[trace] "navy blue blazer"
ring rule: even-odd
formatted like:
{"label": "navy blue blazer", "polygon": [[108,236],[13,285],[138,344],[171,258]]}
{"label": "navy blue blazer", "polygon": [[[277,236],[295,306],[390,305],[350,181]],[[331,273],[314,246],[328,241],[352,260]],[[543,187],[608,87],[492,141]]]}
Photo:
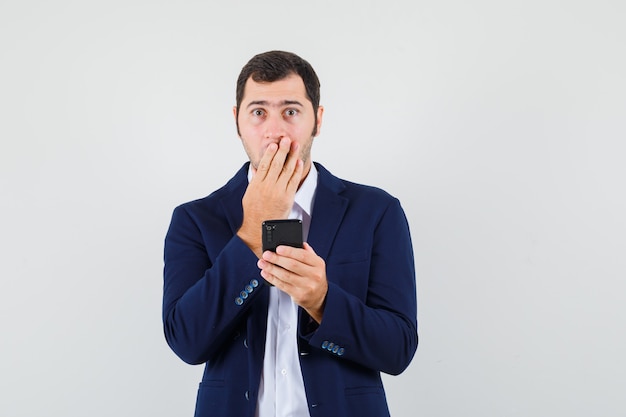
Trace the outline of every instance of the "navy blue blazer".
{"label": "navy blue blazer", "polygon": [[[390,415],[379,373],[400,374],[409,364],[418,346],[414,259],[407,220],[398,200],[382,190],[341,180],[316,163],[319,174],[308,240],[312,247],[326,262],[328,290],[322,323],[318,325],[303,309],[299,309],[298,348],[310,416],[337,416],[379,417]],[[165,337],[169,345],[180,358],[190,364],[206,364],[196,403],[196,416],[254,416],[264,353],[269,292],[257,266],[257,256],[235,235],[244,216],[241,201],[248,183],[246,163],[226,185],[205,198],[184,204],[175,209],[165,241],[163,315]]]}

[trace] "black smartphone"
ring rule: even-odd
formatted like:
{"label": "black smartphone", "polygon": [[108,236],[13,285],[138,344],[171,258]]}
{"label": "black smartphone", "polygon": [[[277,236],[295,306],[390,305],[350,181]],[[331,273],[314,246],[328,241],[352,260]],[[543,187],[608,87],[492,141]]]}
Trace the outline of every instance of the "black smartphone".
{"label": "black smartphone", "polygon": [[277,246],[284,245],[301,248],[303,247],[303,242],[302,221],[298,219],[283,219],[279,220],[267,220],[262,223],[262,247],[263,251],[269,250],[275,252]]}

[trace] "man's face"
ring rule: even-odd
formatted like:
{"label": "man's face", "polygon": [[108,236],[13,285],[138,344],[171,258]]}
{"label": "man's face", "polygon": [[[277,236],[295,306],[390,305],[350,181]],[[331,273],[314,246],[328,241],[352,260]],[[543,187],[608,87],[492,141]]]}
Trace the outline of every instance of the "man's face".
{"label": "man's face", "polygon": [[322,121],[323,107],[319,106],[316,120],[312,104],[307,97],[305,87],[301,77],[295,74],[291,74],[285,78],[274,82],[258,83],[249,78],[246,83],[238,115],[236,106],[233,110],[243,145],[254,169],[257,169],[260,161],[269,144],[278,143],[284,136],[300,144],[300,157],[304,162],[304,173],[308,173],[310,166],[310,152],[314,136],[319,133]]}

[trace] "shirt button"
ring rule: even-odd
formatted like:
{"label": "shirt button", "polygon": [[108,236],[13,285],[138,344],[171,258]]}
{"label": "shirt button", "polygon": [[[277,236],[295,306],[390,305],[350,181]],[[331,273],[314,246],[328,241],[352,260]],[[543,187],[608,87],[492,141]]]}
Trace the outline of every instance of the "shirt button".
{"label": "shirt button", "polygon": [[281,372],[282,375],[286,375],[287,372],[286,369],[282,369]]}

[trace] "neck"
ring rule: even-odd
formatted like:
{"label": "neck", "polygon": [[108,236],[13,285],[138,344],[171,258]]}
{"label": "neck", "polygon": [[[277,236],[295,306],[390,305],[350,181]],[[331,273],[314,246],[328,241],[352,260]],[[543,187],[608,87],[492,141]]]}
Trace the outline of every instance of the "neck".
{"label": "neck", "polygon": [[298,191],[306,179],[311,169],[311,162],[310,160],[304,163],[304,167],[302,177],[298,186]]}

